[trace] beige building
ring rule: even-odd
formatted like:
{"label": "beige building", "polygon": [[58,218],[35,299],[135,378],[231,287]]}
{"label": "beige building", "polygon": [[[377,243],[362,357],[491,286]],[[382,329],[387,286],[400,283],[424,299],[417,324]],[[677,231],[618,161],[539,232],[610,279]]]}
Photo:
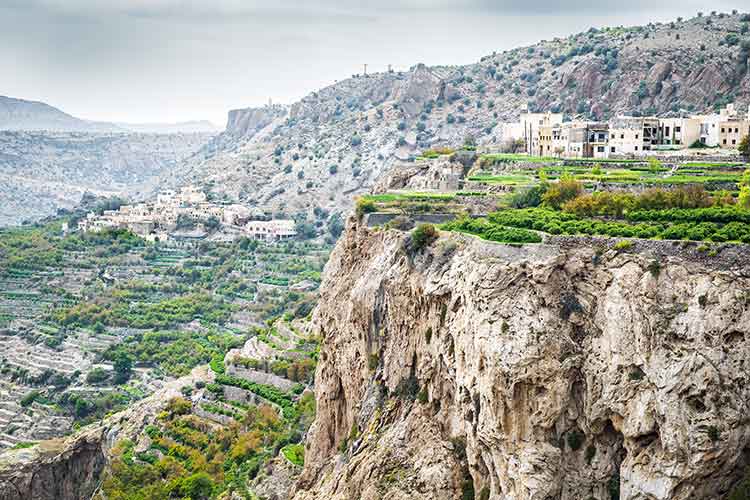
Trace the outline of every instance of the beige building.
{"label": "beige building", "polygon": [[542,134],[540,129],[545,128],[548,133],[547,127],[552,127],[563,123],[563,114],[547,112],[545,113],[520,113],[519,122],[503,124],[502,131],[504,140],[515,140],[522,139],[525,144],[525,152],[532,155],[541,154],[546,154],[547,146],[551,146],[549,139],[544,139],[544,145],[540,144],[540,137],[550,137],[549,133]]}
{"label": "beige building", "polygon": [[746,120],[734,119],[736,120],[724,121],[719,123],[719,146],[728,149],[737,149],[742,139],[750,134],[750,121]]}
{"label": "beige building", "polygon": [[627,117],[618,117],[610,120],[609,141],[609,153],[619,155],[642,155],[650,150],[659,144],[659,120],[655,118]]}
{"label": "beige building", "polygon": [[701,119],[693,117],[691,118],[659,118],[659,125],[660,144],[664,145],[673,146],[687,147],[700,140],[701,134]]}
{"label": "beige building", "polygon": [[297,233],[295,229],[295,222],[292,220],[272,220],[270,221],[250,221],[243,228],[245,233],[252,238],[267,241],[277,241],[292,239]]}

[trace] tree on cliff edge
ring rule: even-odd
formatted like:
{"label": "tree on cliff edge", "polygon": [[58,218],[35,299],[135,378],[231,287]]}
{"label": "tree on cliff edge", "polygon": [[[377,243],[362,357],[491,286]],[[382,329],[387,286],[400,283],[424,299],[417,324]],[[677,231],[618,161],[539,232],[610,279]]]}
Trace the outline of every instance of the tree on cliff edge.
{"label": "tree on cliff edge", "polygon": [[750,135],[746,135],[740,142],[739,146],[738,147],[740,154],[745,157],[750,157]]}

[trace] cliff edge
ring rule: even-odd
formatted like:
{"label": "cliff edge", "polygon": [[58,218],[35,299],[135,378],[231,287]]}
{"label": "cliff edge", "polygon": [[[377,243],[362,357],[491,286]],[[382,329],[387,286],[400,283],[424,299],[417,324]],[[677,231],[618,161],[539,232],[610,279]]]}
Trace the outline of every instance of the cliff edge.
{"label": "cliff edge", "polygon": [[709,266],[672,256],[654,257],[584,246],[569,249],[554,245],[509,246],[446,232],[426,249],[416,250],[408,232],[372,229],[352,220],[328,263],[313,327],[324,337],[316,376],[317,416],[307,440],[305,471],[293,499],[447,499],[460,498],[532,500],[556,499],[721,499],[744,474],[750,458],[748,412],[748,338],[750,334],[749,273],[721,265]]}

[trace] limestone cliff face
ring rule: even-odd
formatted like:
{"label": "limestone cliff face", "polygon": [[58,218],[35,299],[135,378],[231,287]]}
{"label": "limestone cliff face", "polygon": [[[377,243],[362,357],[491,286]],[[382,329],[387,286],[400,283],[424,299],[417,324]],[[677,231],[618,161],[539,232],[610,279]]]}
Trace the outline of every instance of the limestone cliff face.
{"label": "limestone cliff face", "polygon": [[476,498],[497,500],[592,499],[721,499],[750,464],[750,426],[748,422],[748,357],[750,330],[750,276],[724,263],[711,266],[678,258],[595,251],[591,246],[565,250],[553,245],[506,246],[459,235],[445,235],[422,252],[412,250],[407,232],[370,230],[352,221],[329,263],[313,325],[324,338],[316,379],[318,415],[308,438],[305,475],[298,485],[294,499],[454,499],[473,489]]}

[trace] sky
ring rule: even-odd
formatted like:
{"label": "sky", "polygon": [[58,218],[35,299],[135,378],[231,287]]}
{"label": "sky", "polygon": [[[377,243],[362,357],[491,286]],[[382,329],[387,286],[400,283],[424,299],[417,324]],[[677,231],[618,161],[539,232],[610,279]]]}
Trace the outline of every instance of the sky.
{"label": "sky", "polygon": [[415,64],[464,64],[476,62],[481,56],[596,27],[639,24],[694,16],[699,10],[748,10],[745,0],[714,0],[710,2],[691,0],[566,0],[401,0],[0,0],[0,55],[4,68],[0,75],[0,95],[46,102],[78,117],[100,121],[161,123],[205,119],[224,126],[227,110],[262,105],[269,101],[290,104],[308,93],[362,71],[365,63],[369,72],[408,68]]}

